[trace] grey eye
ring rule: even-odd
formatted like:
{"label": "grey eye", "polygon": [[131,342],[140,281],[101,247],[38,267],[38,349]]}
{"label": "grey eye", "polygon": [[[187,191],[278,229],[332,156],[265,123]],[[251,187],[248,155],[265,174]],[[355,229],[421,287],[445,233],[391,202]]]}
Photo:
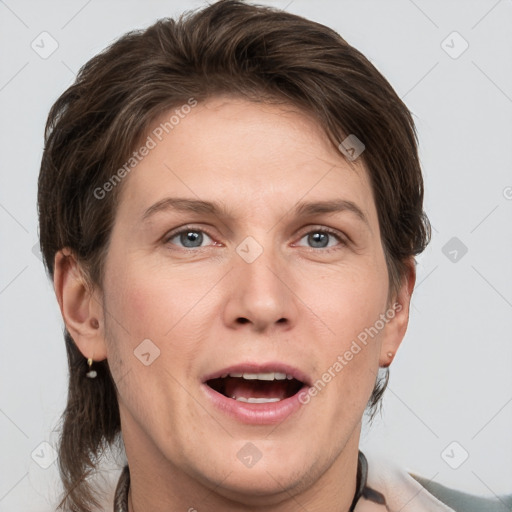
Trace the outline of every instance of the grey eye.
{"label": "grey eye", "polygon": [[319,249],[331,247],[343,242],[341,238],[336,234],[328,231],[322,230],[316,230],[308,233],[301,238],[301,242],[306,239],[305,245],[310,246],[308,247]]}
{"label": "grey eye", "polygon": [[167,241],[176,245],[181,246],[185,248],[197,248],[202,247],[205,240],[211,240],[209,236],[205,233],[199,230],[186,229],[174,234],[171,238]]}
{"label": "grey eye", "polygon": [[327,246],[329,241],[329,234],[320,232],[315,232],[315,233],[307,235],[308,241],[312,247],[318,248],[322,248]]}

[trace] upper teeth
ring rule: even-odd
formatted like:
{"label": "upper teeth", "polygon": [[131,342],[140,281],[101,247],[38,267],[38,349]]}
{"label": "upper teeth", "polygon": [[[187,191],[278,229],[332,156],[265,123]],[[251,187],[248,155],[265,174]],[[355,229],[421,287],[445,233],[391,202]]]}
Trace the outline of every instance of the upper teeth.
{"label": "upper teeth", "polygon": [[281,399],[277,397],[275,398],[259,398],[251,397],[247,398],[243,397],[237,397],[239,398],[231,397],[237,401],[248,403],[271,403],[281,401]]}
{"label": "upper teeth", "polygon": [[224,374],[220,377],[224,378],[228,376],[232,377],[243,378],[249,380],[265,380],[269,381],[274,380],[283,380],[287,379],[290,380],[294,378],[292,375],[287,374],[278,372],[258,373],[244,373],[232,372],[228,374]]}

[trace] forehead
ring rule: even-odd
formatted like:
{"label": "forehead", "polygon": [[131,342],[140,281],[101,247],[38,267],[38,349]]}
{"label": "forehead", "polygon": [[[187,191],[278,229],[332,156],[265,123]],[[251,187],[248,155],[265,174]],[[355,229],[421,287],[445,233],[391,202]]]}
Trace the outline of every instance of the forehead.
{"label": "forehead", "polygon": [[361,159],[350,162],[332,145],[319,123],[293,106],[251,102],[240,98],[217,97],[183,110],[176,106],[156,120],[135,150],[151,147],[136,163],[123,183],[118,214],[141,217],[148,207],[170,195],[226,203],[241,214],[268,213],[290,208],[300,202],[324,199],[342,199],[352,201],[359,205],[372,224],[378,220],[367,172]]}

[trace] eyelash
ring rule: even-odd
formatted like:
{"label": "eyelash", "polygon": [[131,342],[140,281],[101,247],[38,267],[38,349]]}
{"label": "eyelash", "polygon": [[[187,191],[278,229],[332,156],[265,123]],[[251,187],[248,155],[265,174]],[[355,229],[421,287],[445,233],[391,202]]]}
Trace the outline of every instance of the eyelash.
{"label": "eyelash", "polygon": [[[315,228],[301,234],[299,241],[301,240],[306,236],[315,233],[327,234],[337,239],[339,246],[322,248],[307,247],[307,248],[316,252],[320,250],[325,253],[327,253],[338,250],[346,246],[348,241],[337,231],[324,227],[318,227],[320,228]],[[177,231],[173,231],[163,238],[164,245],[168,245],[172,239],[182,234],[190,232],[207,234],[206,235],[213,240],[214,237],[206,230],[196,228],[193,226],[185,226]],[[197,251],[208,247],[187,248],[185,247],[179,247],[179,250],[192,251]]]}

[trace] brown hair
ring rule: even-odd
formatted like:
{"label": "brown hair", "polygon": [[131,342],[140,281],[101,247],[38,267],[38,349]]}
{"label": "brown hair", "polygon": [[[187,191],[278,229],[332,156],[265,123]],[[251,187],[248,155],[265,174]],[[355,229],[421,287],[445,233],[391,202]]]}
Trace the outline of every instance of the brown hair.
{"label": "brown hair", "polygon": [[[407,269],[405,262],[425,249],[430,237],[430,227],[423,210],[423,183],[417,151],[417,139],[411,114],[386,80],[366,58],[331,29],[301,17],[268,7],[251,5],[235,0],[222,0],[196,12],[186,13],[177,20],[163,18],[147,29],[128,33],[83,66],[74,84],[61,95],[50,111],[45,132],[45,146],[39,179],[38,200],[41,249],[49,276],[53,278],[55,253],[67,246],[79,262],[90,285],[101,287],[103,266],[121,184],[100,200],[94,192],[110,179],[131,154],[154,120],[170,108],[185,104],[191,98],[201,101],[219,94],[235,95],[254,100],[292,105],[313,116],[336,148],[350,134],[354,134],[367,146],[361,157],[371,180],[389,275],[391,297],[395,294]],[[62,416],[59,462],[65,494],[59,508],[83,512],[98,504],[96,493],[87,481],[105,450],[119,438],[120,424],[116,389],[106,361],[94,364],[99,376],[93,380],[84,378],[88,365],[66,329],[64,333],[69,365],[69,385],[67,406]],[[388,377],[387,371],[378,379],[368,406],[374,410],[384,390]]]}

